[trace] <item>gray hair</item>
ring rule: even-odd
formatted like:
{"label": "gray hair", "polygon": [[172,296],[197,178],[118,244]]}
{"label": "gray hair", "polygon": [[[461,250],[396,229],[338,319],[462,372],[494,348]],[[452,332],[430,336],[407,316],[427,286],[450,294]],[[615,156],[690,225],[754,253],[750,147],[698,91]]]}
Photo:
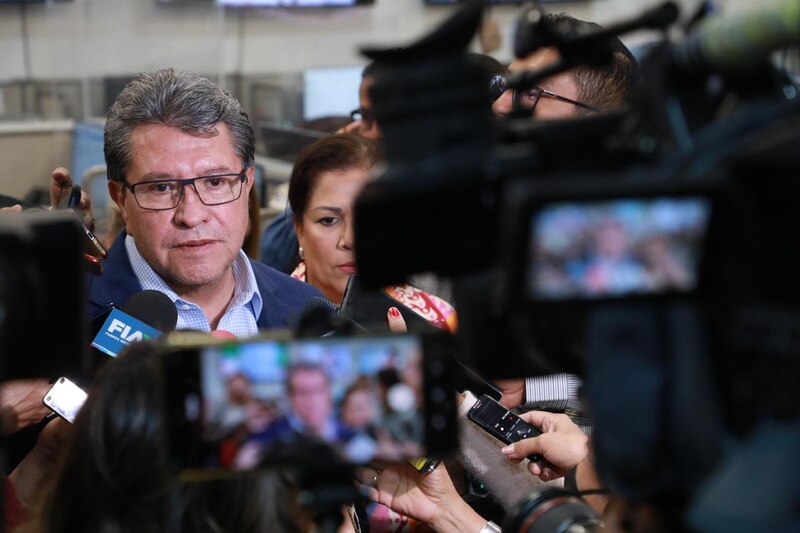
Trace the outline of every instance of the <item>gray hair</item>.
{"label": "gray hair", "polygon": [[141,73],[127,84],[108,111],[104,134],[104,150],[109,180],[123,181],[131,158],[130,137],[133,129],[140,125],[155,124],[172,127],[194,136],[216,136],[215,126],[220,123],[227,125],[233,136],[235,149],[245,168],[252,166],[254,160],[255,136],[247,115],[237,100],[207,79],[193,73],[177,72],[172,69],[165,69],[150,73]]}

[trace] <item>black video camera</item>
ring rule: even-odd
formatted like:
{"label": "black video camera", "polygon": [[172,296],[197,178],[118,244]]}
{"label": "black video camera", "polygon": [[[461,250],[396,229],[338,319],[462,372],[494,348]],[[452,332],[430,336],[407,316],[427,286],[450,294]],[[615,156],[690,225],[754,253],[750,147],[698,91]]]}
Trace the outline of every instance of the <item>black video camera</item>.
{"label": "black video camera", "polygon": [[1,379],[6,380],[40,377],[80,376],[85,370],[86,344],[84,326],[84,272],[81,248],[82,230],[78,221],[72,214],[30,211],[19,215],[0,216],[0,344],[2,356]]}

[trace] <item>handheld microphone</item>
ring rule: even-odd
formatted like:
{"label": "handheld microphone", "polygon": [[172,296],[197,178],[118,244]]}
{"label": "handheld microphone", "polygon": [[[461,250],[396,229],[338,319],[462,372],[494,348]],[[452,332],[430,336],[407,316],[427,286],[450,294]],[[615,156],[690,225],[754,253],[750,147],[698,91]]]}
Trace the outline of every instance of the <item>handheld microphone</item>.
{"label": "handheld microphone", "polygon": [[124,347],[133,342],[160,336],[164,332],[168,332],[174,330],[177,323],[177,309],[171,300],[163,293],[153,290],[145,290],[134,294],[121,309],[112,309],[99,331],[92,342],[92,346],[112,357],[116,357]]}
{"label": "handheld microphone", "polygon": [[222,340],[236,340],[237,336],[231,332],[224,330],[219,329],[210,331],[210,335],[215,338]]}
{"label": "handheld microphone", "polygon": [[335,304],[323,297],[312,297],[306,304],[301,312],[295,330],[297,337],[323,337],[332,336],[340,333],[347,334],[357,331],[366,331],[365,329],[346,317],[338,314],[339,309]]}
{"label": "handheld microphone", "polygon": [[684,42],[673,49],[672,61],[680,71],[691,73],[716,72],[736,74],[745,72],[765,59],[771,52],[800,42],[800,3],[796,0],[784,0],[776,5],[753,12],[730,17],[720,16],[710,18],[700,25],[699,29]]}

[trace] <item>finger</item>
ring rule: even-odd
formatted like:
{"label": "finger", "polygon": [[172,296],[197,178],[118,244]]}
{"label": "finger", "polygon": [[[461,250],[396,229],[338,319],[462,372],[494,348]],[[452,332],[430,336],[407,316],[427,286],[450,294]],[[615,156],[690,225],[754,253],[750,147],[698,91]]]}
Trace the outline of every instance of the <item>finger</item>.
{"label": "finger", "polygon": [[521,461],[525,456],[520,454],[517,449],[516,444],[512,444],[501,449],[501,451],[507,458],[513,462],[517,463]]}
{"label": "finger", "polygon": [[15,204],[15,205],[3,208],[0,208],[0,213],[9,214],[18,214],[22,212],[22,206],[19,204]]}
{"label": "finger", "polygon": [[520,418],[543,431],[545,431],[545,427],[551,425],[555,415],[552,413],[541,411],[529,411],[519,414]]}
{"label": "finger", "polygon": [[51,179],[59,185],[71,185],[73,181],[70,173],[68,169],[64,167],[58,167],[52,171],[51,175]]}
{"label": "finger", "polygon": [[359,133],[361,130],[362,123],[359,119],[359,121],[354,121],[350,123],[342,128],[342,133]]}
{"label": "finger", "polygon": [[83,210],[88,209],[91,207],[91,199],[87,192],[85,190],[81,190],[81,196],[79,204],[79,208]]}
{"label": "finger", "polygon": [[63,187],[71,186],[74,183],[69,170],[63,167],[58,167],[52,171],[51,175],[50,192],[50,205],[54,207],[58,205]]}
{"label": "finger", "polygon": [[405,322],[399,310],[395,307],[391,307],[387,313],[387,318],[390,331],[397,333],[403,333],[407,332],[407,327]]}
{"label": "finger", "polygon": [[542,473],[542,469],[541,465],[537,462],[529,462],[528,467],[529,472],[534,475],[538,476]]}
{"label": "finger", "polygon": [[524,439],[506,447],[501,450],[504,455],[513,460],[521,460],[533,454],[544,454],[546,451],[546,447],[540,436]]}
{"label": "finger", "polygon": [[91,207],[92,205],[91,198],[85,190],[81,190],[81,198],[79,207],[80,215],[84,224],[91,231],[95,231],[95,219]]}

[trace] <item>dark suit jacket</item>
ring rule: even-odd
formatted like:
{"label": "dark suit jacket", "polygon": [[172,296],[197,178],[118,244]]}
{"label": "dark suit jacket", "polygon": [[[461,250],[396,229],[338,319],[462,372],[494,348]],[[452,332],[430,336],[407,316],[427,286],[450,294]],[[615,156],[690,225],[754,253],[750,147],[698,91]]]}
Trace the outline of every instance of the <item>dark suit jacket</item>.
{"label": "dark suit jacket", "polygon": [[[322,297],[322,293],[312,285],[296,280],[265,265],[251,260],[252,266],[263,303],[262,311],[257,320],[258,329],[289,327],[291,319],[297,316],[311,297]],[[88,317],[92,318],[103,312],[111,302],[121,308],[134,293],[142,290],[130,263],[124,241],[126,234],[123,230],[115,240],[103,265],[104,273],[99,276],[90,276],[88,283]]]}

